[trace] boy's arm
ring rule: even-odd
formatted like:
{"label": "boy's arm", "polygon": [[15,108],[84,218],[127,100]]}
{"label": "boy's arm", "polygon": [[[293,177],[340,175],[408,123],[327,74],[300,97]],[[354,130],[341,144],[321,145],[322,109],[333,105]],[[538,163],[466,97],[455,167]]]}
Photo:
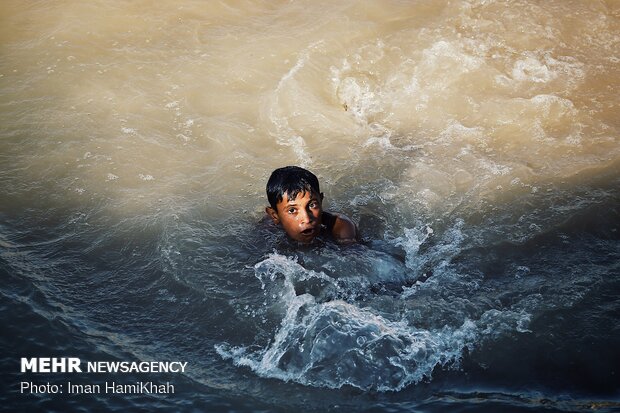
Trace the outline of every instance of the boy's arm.
{"label": "boy's arm", "polygon": [[331,229],[332,236],[340,243],[355,243],[358,239],[358,231],[356,225],[347,217],[341,214],[335,213],[327,213],[332,221],[333,225]]}

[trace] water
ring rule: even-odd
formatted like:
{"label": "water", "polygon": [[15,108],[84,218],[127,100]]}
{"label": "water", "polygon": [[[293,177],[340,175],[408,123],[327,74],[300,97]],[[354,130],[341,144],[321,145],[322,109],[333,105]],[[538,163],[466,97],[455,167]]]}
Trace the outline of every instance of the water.
{"label": "water", "polygon": [[[6,2],[1,3],[0,116],[0,253],[2,324],[2,407],[7,410],[64,411],[82,410],[265,411],[620,411],[620,312],[619,243],[620,153],[618,120],[620,4],[615,1],[535,1],[195,2],[144,2]],[[358,223],[365,242],[341,247],[328,241],[302,249],[289,244],[281,232],[263,223],[266,179],[274,168],[290,164],[305,166],[320,176],[326,209],[343,212]],[[188,361],[185,375],[19,374],[19,357],[80,357],[84,360]],[[175,395],[19,395],[18,382],[24,381],[172,381]]]}

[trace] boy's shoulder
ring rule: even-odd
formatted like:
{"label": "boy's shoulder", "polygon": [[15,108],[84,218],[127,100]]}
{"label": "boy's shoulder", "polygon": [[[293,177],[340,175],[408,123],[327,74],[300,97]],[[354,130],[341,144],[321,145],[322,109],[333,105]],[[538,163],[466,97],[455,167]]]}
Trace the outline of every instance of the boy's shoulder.
{"label": "boy's shoulder", "polygon": [[322,218],[322,222],[331,236],[338,242],[343,243],[352,243],[358,240],[359,236],[357,228],[353,221],[343,214],[331,212],[323,211]]}

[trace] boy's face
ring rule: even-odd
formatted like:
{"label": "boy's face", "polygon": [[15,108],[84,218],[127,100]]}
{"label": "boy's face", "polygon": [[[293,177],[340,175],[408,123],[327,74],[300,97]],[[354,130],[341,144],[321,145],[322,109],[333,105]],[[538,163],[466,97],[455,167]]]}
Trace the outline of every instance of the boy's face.
{"label": "boy's face", "polygon": [[305,243],[309,243],[320,233],[322,209],[322,194],[318,194],[314,192],[307,191],[299,193],[295,199],[289,199],[288,193],[284,193],[282,201],[278,202],[275,210],[267,206],[266,211],[271,217],[275,224],[281,224],[283,228],[289,237],[299,242]]}

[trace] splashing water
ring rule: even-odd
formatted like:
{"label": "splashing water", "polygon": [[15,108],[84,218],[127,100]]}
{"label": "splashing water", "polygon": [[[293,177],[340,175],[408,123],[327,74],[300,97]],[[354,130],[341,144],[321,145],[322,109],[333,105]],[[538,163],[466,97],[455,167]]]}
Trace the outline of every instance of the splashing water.
{"label": "splashing water", "polygon": [[[172,411],[369,411],[519,410],[612,411],[618,407],[619,281],[620,130],[618,104],[620,10],[616,1],[362,1],[90,2],[1,2],[0,33],[0,271],[2,278],[4,388],[11,389],[22,379],[12,367],[25,353],[103,359],[182,359],[191,367],[186,375],[174,378],[179,394],[156,402]],[[306,166],[319,176],[327,210],[345,213],[359,225],[364,242],[344,248],[325,240],[303,249],[290,244],[278,229],[263,224],[266,180],[274,168],[290,164]],[[19,394],[11,390],[0,400],[15,410],[153,410],[153,398],[93,395],[89,400]]]}

